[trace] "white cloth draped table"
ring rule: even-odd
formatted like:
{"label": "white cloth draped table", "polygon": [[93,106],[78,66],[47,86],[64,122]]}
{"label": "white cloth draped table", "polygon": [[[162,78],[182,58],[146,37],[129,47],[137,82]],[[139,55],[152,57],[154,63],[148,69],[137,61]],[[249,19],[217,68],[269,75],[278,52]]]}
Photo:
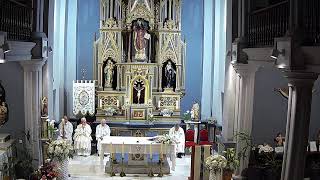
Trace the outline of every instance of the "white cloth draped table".
{"label": "white cloth draped table", "polygon": [[176,160],[176,149],[174,144],[168,145],[162,144],[162,153],[161,150],[161,144],[153,141],[148,140],[153,138],[151,137],[132,137],[114,136],[110,136],[110,138],[105,139],[101,141],[100,161],[102,165],[103,163],[104,153],[118,153],[139,154],[151,154],[150,151],[150,146],[151,144],[151,148],[152,154],[163,154],[170,155],[170,158],[172,162],[172,168],[173,172],[175,170]]}

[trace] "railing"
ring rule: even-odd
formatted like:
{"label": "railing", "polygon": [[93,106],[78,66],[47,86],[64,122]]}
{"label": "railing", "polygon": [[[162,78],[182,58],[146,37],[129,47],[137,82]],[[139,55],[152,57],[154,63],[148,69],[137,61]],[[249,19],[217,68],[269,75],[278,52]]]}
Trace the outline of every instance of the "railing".
{"label": "railing", "polygon": [[8,0],[0,0],[0,31],[2,31],[7,32],[7,36],[8,40],[12,40],[27,41],[31,39],[32,26],[32,22],[33,14],[32,8],[20,3],[14,1]]}
{"label": "railing", "polygon": [[304,38],[304,45],[320,45],[320,0],[304,0],[303,3],[303,14]]}
{"label": "railing", "polygon": [[284,36],[286,31],[288,27],[289,19],[289,4],[287,0],[282,2],[278,3],[268,7],[254,11],[249,14],[249,18],[247,35],[248,47],[255,47],[274,46],[274,38]]}

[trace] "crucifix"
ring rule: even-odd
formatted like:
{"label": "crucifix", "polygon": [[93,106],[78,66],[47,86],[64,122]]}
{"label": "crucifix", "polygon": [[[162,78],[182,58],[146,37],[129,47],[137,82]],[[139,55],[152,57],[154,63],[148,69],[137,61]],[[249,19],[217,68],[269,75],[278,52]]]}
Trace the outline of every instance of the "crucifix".
{"label": "crucifix", "polygon": [[85,79],[85,78],[87,71],[84,67],[82,70],[81,68],[82,78],[84,81]]}
{"label": "crucifix", "polygon": [[138,104],[140,104],[141,92],[145,89],[142,85],[141,87],[141,84],[136,84],[138,85],[134,86],[134,88],[137,92],[137,96]]}

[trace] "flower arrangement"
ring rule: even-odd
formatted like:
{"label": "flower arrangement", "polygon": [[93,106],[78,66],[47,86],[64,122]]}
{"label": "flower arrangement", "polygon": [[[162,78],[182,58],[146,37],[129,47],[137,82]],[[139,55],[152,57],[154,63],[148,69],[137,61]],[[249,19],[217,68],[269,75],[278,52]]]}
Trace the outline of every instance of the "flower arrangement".
{"label": "flower arrangement", "polygon": [[274,149],[269,145],[265,143],[266,144],[260,145],[258,146],[259,150],[259,153],[263,153],[261,152],[266,153],[270,153],[274,151]]}
{"label": "flower arrangement", "polygon": [[152,113],[148,113],[147,123],[148,121],[148,123],[152,123],[156,121],[156,117],[155,119],[154,116]]}
{"label": "flower arrangement", "polygon": [[155,137],[155,141],[156,143],[169,144],[175,144],[178,142],[168,134],[164,134],[166,135],[157,136]]}
{"label": "flower arrangement", "polygon": [[105,111],[105,115],[108,116],[112,116],[117,112],[116,109],[112,108],[113,107],[108,107]]}
{"label": "flower arrangement", "polygon": [[216,119],[213,117],[209,117],[207,120],[209,124],[217,124],[217,119]]}
{"label": "flower arrangement", "polygon": [[183,114],[182,119],[185,121],[190,121],[191,119],[191,112],[189,110],[187,111]]}
{"label": "flower arrangement", "polygon": [[33,179],[48,180],[53,180],[58,177],[59,174],[57,170],[57,166],[53,163],[49,161],[46,162],[41,166],[39,168],[35,173],[33,177]]}
{"label": "flower arrangement", "polygon": [[58,131],[57,127],[56,129],[55,126],[55,120],[46,119],[48,120],[46,120],[48,124],[48,130],[47,128],[48,132],[48,138],[50,139],[54,137],[54,133]]}
{"label": "flower arrangement", "polygon": [[223,152],[224,154],[225,159],[226,157],[227,163],[225,168],[223,169],[228,170],[229,170],[233,172],[234,171],[239,167],[240,163],[239,159],[237,158],[235,148],[227,148],[229,149],[225,149],[227,150]]}
{"label": "flower arrangement", "polygon": [[171,117],[173,113],[173,110],[169,109],[163,109],[160,114],[165,117]]}
{"label": "flower arrangement", "polygon": [[48,155],[51,159],[56,160],[60,162],[62,162],[66,159],[68,158],[72,158],[74,153],[74,151],[72,145],[65,140],[61,139],[62,140],[57,140],[53,141],[49,144],[48,151]]}
{"label": "flower arrangement", "polygon": [[218,172],[224,169],[227,165],[227,160],[224,156],[217,154],[213,155],[212,155],[206,158],[205,163],[205,167],[209,170],[216,174]]}

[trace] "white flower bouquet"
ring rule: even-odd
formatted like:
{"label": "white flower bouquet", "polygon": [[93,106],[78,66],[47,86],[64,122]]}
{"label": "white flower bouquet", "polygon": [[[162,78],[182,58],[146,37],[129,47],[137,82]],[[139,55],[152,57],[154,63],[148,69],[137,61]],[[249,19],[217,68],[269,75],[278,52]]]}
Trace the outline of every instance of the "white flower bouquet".
{"label": "white flower bouquet", "polygon": [[57,140],[53,141],[49,144],[48,151],[48,155],[50,158],[50,159],[59,161],[60,162],[61,162],[68,158],[72,158],[74,153],[74,151],[72,145],[65,140],[61,139],[62,140]]}
{"label": "white flower bouquet", "polygon": [[177,142],[175,139],[168,134],[164,134],[166,135],[156,136],[155,138],[155,142],[165,144],[176,144]]}
{"label": "white flower bouquet", "polygon": [[116,109],[112,108],[113,107],[108,107],[105,111],[105,115],[108,116],[112,116],[117,112]]}
{"label": "white flower bouquet", "polygon": [[266,153],[270,153],[274,151],[274,149],[270,146],[267,144],[263,144],[265,145],[260,145],[258,146],[259,150],[259,153],[263,153],[262,152]]}
{"label": "white flower bouquet", "polygon": [[159,113],[164,117],[171,117],[173,113],[173,110],[171,109],[164,109]]}
{"label": "white flower bouquet", "polygon": [[213,171],[215,174],[219,171],[223,170],[227,165],[227,160],[224,156],[217,154],[213,155],[212,155],[206,158],[205,163],[206,168],[211,171]]}

